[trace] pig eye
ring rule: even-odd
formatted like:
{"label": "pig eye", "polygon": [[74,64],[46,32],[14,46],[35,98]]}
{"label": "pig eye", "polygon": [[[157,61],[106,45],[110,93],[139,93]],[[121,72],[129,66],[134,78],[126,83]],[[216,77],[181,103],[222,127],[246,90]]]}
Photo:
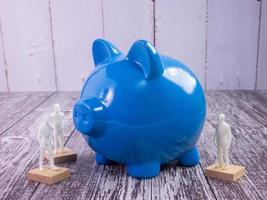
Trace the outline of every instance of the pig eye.
{"label": "pig eye", "polygon": [[107,87],[103,89],[101,93],[100,98],[104,103],[108,103],[111,102],[111,101],[113,97],[113,90],[111,88]]}
{"label": "pig eye", "polygon": [[109,88],[107,87],[103,89],[101,93],[100,98],[102,101],[105,101],[106,98],[109,90]]}

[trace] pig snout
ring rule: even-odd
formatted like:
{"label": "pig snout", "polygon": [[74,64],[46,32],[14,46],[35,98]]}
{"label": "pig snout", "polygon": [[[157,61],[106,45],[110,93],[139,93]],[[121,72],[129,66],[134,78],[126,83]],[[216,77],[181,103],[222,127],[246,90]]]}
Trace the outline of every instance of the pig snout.
{"label": "pig snout", "polygon": [[103,115],[104,105],[96,98],[90,98],[92,99],[83,100],[81,99],[76,102],[74,106],[73,113],[73,119],[75,126],[77,130],[86,135],[91,136],[99,136],[104,125]]}
{"label": "pig snout", "polygon": [[94,121],[93,116],[92,110],[90,106],[86,104],[83,100],[80,100],[75,103],[73,113],[73,120],[76,128],[82,133],[88,135],[92,128],[93,122]]}

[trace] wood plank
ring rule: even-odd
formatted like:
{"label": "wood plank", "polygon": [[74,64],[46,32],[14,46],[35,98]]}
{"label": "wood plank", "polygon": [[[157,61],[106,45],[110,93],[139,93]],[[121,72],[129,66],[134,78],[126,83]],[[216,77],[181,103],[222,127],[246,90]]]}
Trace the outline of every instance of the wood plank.
{"label": "wood plank", "polygon": [[0,8],[3,38],[5,46],[6,63],[7,65],[10,91],[55,91],[55,79],[53,58],[52,43],[48,5],[49,0],[40,1],[24,0],[20,1],[14,0],[2,0]]}
{"label": "wood plank", "polygon": [[4,46],[2,38],[3,38],[2,36],[1,19],[0,22],[0,92],[7,92],[8,90],[7,84],[7,80],[5,74],[5,68],[6,66],[5,61],[6,63],[5,59]]}
{"label": "wood plank", "polygon": [[265,103],[266,101],[267,103],[267,90],[261,90],[256,92],[261,95]]}
{"label": "wood plank", "polygon": [[[209,183],[218,199],[265,199],[266,195],[266,172],[264,164],[266,159],[265,153],[266,147],[266,139],[263,131],[263,126],[244,111],[248,109],[246,105],[241,104],[227,92],[213,92],[209,91],[207,95],[208,112],[207,119],[199,144],[201,157],[202,157],[202,165],[204,169],[216,162],[216,148],[214,142],[215,127],[217,122],[217,115],[223,112],[226,116],[226,121],[230,124],[233,136],[232,143],[229,154],[231,163],[233,164],[245,166],[247,173],[238,183],[231,183],[225,182],[215,179],[208,178]],[[250,112],[254,112],[252,108]]]}
{"label": "wood plank", "polygon": [[[265,101],[263,100],[261,95],[256,92],[247,92],[246,97],[247,95],[250,100],[248,100],[240,91],[238,92],[228,92],[228,94],[238,103],[236,104],[237,108],[239,108],[249,116],[254,120],[252,121],[257,121],[258,123],[263,125],[263,126],[267,127],[267,110],[266,105],[267,107],[267,101]],[[257,102],[256,99],[260,100],[262,102]]]}
{"label": "wood plank", "polygon": [[20,93],[6,93],[0,96],[0,135],[28,114],[40,104],[43,102],[53,94],[52,92],[39,92],[31,93],[27,92],[24,92]]}
{"label": "wood plank", "polygon": [[184,167],[179,167],[176,162],[171,165],[166,165],[161,168],[163,168],[160,176],[155,178],[152,183],[152,199],[216,199],[212,193],[204,175],[204,173],[200,165],[193,167],[188,168]]}
{"label": "wood plank", "polygon": [[69,133],[73,131],[73,127],[71,113],[72,106],[74,99],[76,99],[78,95],[77,93],[57,93],[20,121],[4,133],[1,137],[1,147],[0,152],[2,156],[0,158],[0,176],[1,180],[0,187],[0,199],[29,199],[32,194],[38,185],[38,183],[28,181],[26,177],[27,171],[38,166],[38,162],[39,152],[38,153],[39,145],[36,136],[39,123],[46,113],[52,110],[52,107],[55,102],[60,103],[62,110],[66,115],[66,119],[64,122],[64,132]]}
{"label": "wood plank", "polygon": [[207,0],[197,0],[199,1],[189,0],[186,1],[182,0],[172,0],[167,3],[163,0],[155,0],[156,28],[155,32],[156,38],[156,46],[160,53],[170,56],[179,60],[188,66],[196,75],[200,81],[203,87],[205,86],[205,70],[206,40],[206,14]]}
{"label": "wood plank", "polygon": [[134,0],[136,1],[128,0],[123,1],[119,0],[112,0],[114,1],[107,0],[103,0],[104,29],[104,38],[111,41],[115,46],[126,54],[127,54],[132,44],[137,40],[144,39],[149,41],[153,44],[154,37],[153,18],[153,1],[143,0]]}
{"label": "wood plank", "polygon": [[4,65],[1,64],[1,60],[0,62],[0,92],[7,92],[7,83],[4,70]]}
{"label": "wood plank", "polygon": [[119,165],[115,165],[113,166],[105,166],[102,170],[97,177],[96,185],[92,189],[92,190],[87,192],[86,196],[90,195],[91,199],[99,199],[103,200],[106,199],[151,199],[151,180],[138,180],[127,176],[127,174],[125,166]]}
{"label": "wood plank", "polygon": [[234,0],[236,1],[228,0],[221,1],[215,0],[208,0],[208,7],[207,50],[207,89],[255,89],[255,84],[257,56],[258,32],[259,19],[260,1],[242,0]]}
{"label": "wood plank", "polygon": [[267,53],[267,1],[265,0],[261,0],[262,5],[261,12],[260,32],[259,45],[259,51],[257,75],[257,82],[256,89],[261,89],[261,90],[265,89],[266,91],[267,87],[267,55],[266,57]]}
{"label": "wood plank", "polygon": [[257,91],[230,91],[229,93],[235,97],[238,101],[241,101],[248,106],[254,110],[258,115],[262,116],[263,120],[263,125],[267,125],[266,119],[267,115],[267,90],[264,94],[264,91],[261,92]]}
{"label": "wood plank", "polygon": [[101,1],[97,0],[89,0],[91,1],[83,0],[78,1],[68,0],[60,0],[58,1],[50,1],[51,5],[52,25],[54,46],[56,62],[57,84],[59,91],[66,90],[80,90],[84,80],[88,75],[90,71],[94,68],[91,50],[93,41],[99,37],[103,37],[102,22],[102,13]]}

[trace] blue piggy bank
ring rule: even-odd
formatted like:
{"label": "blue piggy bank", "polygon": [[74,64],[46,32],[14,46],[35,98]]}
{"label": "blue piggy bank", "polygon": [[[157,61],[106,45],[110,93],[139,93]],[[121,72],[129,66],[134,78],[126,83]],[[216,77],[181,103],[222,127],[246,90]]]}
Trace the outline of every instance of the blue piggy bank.
{"label": "blue piggy bank", "polygon": [[113,161],[126,165],[128,175],[137,178],[150,178],[159,175],[161,164],[176,160],[181,166],[196,166],[199,162],[199,156],[196,144],[202,130],[205,121],[206,107],[204,93],[199,82],[195,76],[185,65],[174,59],[159,55],[157,51],[149,42],[142,40],[134,42],[127,55],[122,54],[116,47],[107,41],[99,39],[93,43],[93,59],[96,67],[87,79],[83,87],[80,98],[76,102],[73,109],[73,118],[76,129],[81,132],[91,148],[96,152],[96,163],[101,164],[108,164]]}

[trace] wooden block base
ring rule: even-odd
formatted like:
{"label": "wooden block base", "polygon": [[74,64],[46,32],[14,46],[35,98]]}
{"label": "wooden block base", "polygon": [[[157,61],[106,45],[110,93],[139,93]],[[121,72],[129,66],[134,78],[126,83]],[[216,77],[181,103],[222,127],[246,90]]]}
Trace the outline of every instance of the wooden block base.
{"label": "wooden block base", "polygon": [[[54,154],[54,163],[56,164],[66,162],[72,161],[76,161],[77,159],[77,154],[70,150],[71,149],[66,148],[65,147],[63,152],[58,151],[55,153]],[[46,154],[45,153],[45,158],[48,159],[48,155]]]}
{"label": "wooden block base", "polygon": [[45,167],[43,171],[38,168],[30,170],[27,174],[27,178],[30,180],[39,182],[47,184],[54,184],[60,181],[69,177],[70,177],[70,171],[68,168],[64,168],[58,167],[58,169],[52,169]]}
{"label": "wooden block base", "polygon": [[245,167],[241,166],[233,165],[229,165],[227,169],[217,168],[216,167],[217,163],[206,168],[205,173],[206,176],[220,179],[230,181],[235,181],[239,179],[243,176],[245,175]]}

